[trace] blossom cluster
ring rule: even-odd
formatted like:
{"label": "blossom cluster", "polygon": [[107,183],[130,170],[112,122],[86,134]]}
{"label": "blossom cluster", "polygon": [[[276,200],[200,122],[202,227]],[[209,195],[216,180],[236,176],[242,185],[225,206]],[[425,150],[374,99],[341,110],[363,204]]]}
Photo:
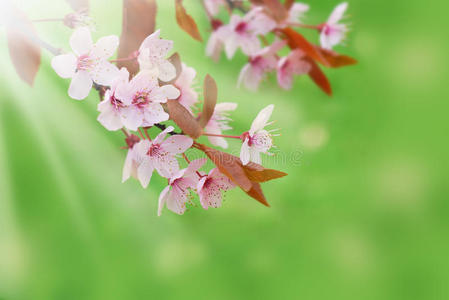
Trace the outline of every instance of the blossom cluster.
{"label": "blossom cluster", "polygon": [[[240,11],[246,12],[242,15],[234,12],[237,5],[225,0],[204,0],[204,6],[212,26],[212,31],[206,47],[206,55],[218,60],[223,49],[228,59],[232,59],[239,48],[248,58],[248,62],[241,70],[238,80],[238,86],[242,85],[251,90],[257,90],[261,82],[268,73],[276,72],[278,84],[282,89],[292,89],[294,75],[308,74],[314,67],[309,58],[312,51],[322,52],[334,55],[332,48],[342,43],[348,31],[348,26],[341,22],[348,7],[347,2],[339,4],[324,23],[317,25],[304,24],[305,15],[309,10],[309,5],[302,3],[290,1],[285,6],[276,0],[268,1],[250,1],[254,3],[247,9],[239,5]],[[302,28],[318,30],[320,46],[311,45],[301,36],[301,45],[292,46],[292,40],[285,36],[285,31],[292,28]],[[229,22],[225,24],[216,17],[222,7],[227,7],[230,12]],[[289,53],[283,56],[279,54],[287,45],[292,49]],[[271,2],[271,7],[265,4]]]}
{"label": "blossom cluster", "polygon": [[[203,102],[203,113],[205,116],[204,106],[208,105],[214,110],[206,120],[199,134],[190,134],[183,124],[190,122],[195,125],[198,119],[206,117],[193,111],[199,111],[200,97],[194,86],[196,70],[179,61],[175,62],[167,57],[173,46],[173,41],[162,39],[158,30],[146,37],[136,51],[130,57],[111,60],[119,46],[119,38],[113,35],[100,38],[94,44],[89,28],[83,26],[75,29],[69,40],[72,52],[55,56],[52,60],[51,64],[56,73],[63,78],[70,78],[71,82],[68,91],[70,97],[77,100],[84,100],[93,88],[100,90],[101,100],[98,106],[98,121],[109,131],[121,130],[126,134],[127,153],[123,169],[122,182],[134,177],[140,182],[143,188],[147,188],[154,172],[167,179],[167,186],[160,192],[158,214],[160,215],[164,207],[178,214],[183,214],[188,204],[192,202],[192,195],[196,193],[203,208],[218,207],[222,205],[222,192],[238,186],[247,185],[230,175],[234,170],[248,166],[253,169],[262,168],[260,153],[270,154],[269,150],[273,145],[273,132],[265,129],[275,106],[270,105],[263,109],[256,117],[249,130],[238,135],[223,135],[222,131],[231,130],[229,113],[237,108],[237,104],[227,102],[210,105]],[[207,136],[211,144],[223,148],[229,147],[226,138],[235,138],[242,142],[240,161],[227,175],[222,172],[227,167],[225,162],[214,161],[216,167],[207,172],[202,170],[208,158],[202,158],[190,161],[185,152],[192,148],[202,149],[208,155],[209,148],[195,141],[200,135]],[[139,63],[139,72],[133,75],[125,66],[120,69],[114,64],[122,60],[129,60]],[[151,137],[148,131],[152,126],[162,130],[157,136]],[[169,107],[176,104],[175,108],[185,114],[180,118]],[[174,127],[165,123],[172,119],[182,131],[176,131]],[[181,169],[179,159],[186,160],[187,168]]]}

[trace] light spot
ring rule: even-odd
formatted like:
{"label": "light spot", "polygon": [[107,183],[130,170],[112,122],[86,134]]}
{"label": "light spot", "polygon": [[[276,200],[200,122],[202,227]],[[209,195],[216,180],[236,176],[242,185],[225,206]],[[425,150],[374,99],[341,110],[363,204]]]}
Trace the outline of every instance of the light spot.
{"label": "light spot", "polygon": [[308,125],[300,131],[299,136],[300,142],[303,147],[308,150],[316,150],[324,146],[328,142],[329,136],[328,131],[324,125],[316,123],[317,124],[310,124]]}
{"label": "light spot", "polygon": [[376,183],[374,188],[378,191],[380,201],[390,208],[397,207],[402,208],[406,207],[410,208],[419,206],[427,190],[428,182],[428,172],[425,166],[414,160],[402,157],[400,158],[391,158],[382,163],[378,171]]}

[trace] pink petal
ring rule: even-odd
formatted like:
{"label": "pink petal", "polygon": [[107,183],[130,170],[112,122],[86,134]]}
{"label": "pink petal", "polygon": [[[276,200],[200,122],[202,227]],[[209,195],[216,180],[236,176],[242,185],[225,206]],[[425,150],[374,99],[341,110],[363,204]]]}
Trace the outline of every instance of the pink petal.
{"label": "pink petal", "polygon": [[181,215],[185,212],[187,199],[188,197],[187,190],[182,190],[175,185],[174,185],[166,203],[168,209],[180,215]]}
{"label": "pink petal", "polygon": [[110,35],[110,36],[103,37],[98,40],[93,46],[92,50],[91,51],[91,55],[97,58],[104,59],[106,59],[112,56],[116,50],[118,46],[119,42],[119,38],[118,37],[114,35]]}
{"label": "pink petal", "polygon": [[210,36],[206,47],[206,56],[207,56],[211,57],[214,61],[218,61],[223,47],[223,43],[222,41],[216,33],[217,32],[213,32]]}
{"label": "pink petal", "polygon": [[158,204],[158,216],[161,216],[162,210],[167,200],[169,195],[168,194],[170,190],[170,185],[168,185],[168,186],[164,188],[160,194]]}
{"label": "pink petal", "polygon": [[160,88],[161,93],[167,98],[170,99],[177,99],[180,95],[180,93],[179,89],[178,89],[172,85],[165,85]]}
{"label": "pink petal", "polygon": [[215,168],[211,170],[209,174],[209,177],[213,179],[213,183],[219,186],[220,189],[224,191],[227,190],[231,189],[235,187],[235,184],[226,176],[222,173],[220,172],[218,168]]}
{"label": "pink petal", "polygon": [[250,135],[264,128],[266,125],[269,119],[270,118],[274,108],[274,107],[273,103],[261,110],[253,122],[249,131]]}
{"label": "pink petal", "polygon": [[248,139],[245,139],[245,140],[242,144],[241,148],[240,157],[242,164],[245,165],[249,163],[250,159],[250,154],[249,150]]}
{"label": "pink petal", "polygon": [[107,130],[114,131],[119,129],[123,127],[119,113],[115,109],[111,104],[108,97],[107,99],[105,96],[105,100],[99,103],[98,106],[98,111],[100,111],[100,113],[97,119]]}
{"label": "pink petal", "polygon": [[151,179],[154,168],[153,168],[152,164],[147,161],[143,161],[145,162],[141,163],[137,170],[137,172],[138,178],[143,188],[147,188],[148,185]]}
{"label": "pink petal", "polygon": [[328,24],[335,24],[341,20],[346,10],[347,10],[348,4],[347,2],[343,2],[336,6],[327,21]]}
{"label": "pink petal", "polygon": [[69,53],[71,54],[65,54],[56,56],[52,59],[51,64],[51,65],[55,71],[60,77],[65,78],[70,78],[74,76],[76,71],[77,59],[74,54]]}
{"label": "pink petal", "polygon": [[184,176],[188,176],[194,173],[204,165],[207,161],[207,159],[205,158],[201,158],[191,161],[186,170],[184,174],[186,175]]}
{"label": "pink petal", "polygon": [[161,176],[167,178],[171,178],[175,173],[179,171],[179,165],[177,160],[174,156],[170,155],[168,153],[164,155],[157,158],[152,161],[154,165],[155,168]]}
{"label": "pink petal", "polygon": [[174,129],[174,127],[172,126],[168,126],[165,130],[158,134],[154,140],[155,145],[156,144],[160,144],[168,133],[173,131]]}
{"label": "pink petal", "polygon": [[133,162],[133,156],[132,149],[129,149],[126,157],[123,169],[122,176],[122,183],[129,179],[130,175],[131,177]]}
{"label": "pink petal", "polygon": [[121,121],[124,126],[130,130],[135,131],[142,125],[144,118],[144,114],[137,108],[133,106],[128,106],[130,107],[125,107],[121,109]]}
{"label": "pink petal", "polygon": [[72,79],[69,89],[68,93],[70,97],[77,100],[81,100],[87,97],[89,94],[93,84],[92,80],[88,72],[86,71],[80,71],[76,72]]}
{"label": "pink petal", "polygon": [[234,35],[230,35],[225,41],[225,52],[228,59],[232,59],[239,45],[237,40],[235,36]]}
{"label": "pink petal", "polygon": [[153,126],[153,125],[161,122],[166,121],[169,119],[169,115],[166,113],[161,105],[157,103],[151,103],[145,108],[144,113],[144,123],[143,121],[144,126]]}
{"label": "pink petal", "polygon": [[176,70],[174,66],[170,62],[166,60],[161,60],[158,66],[159,70],[159,73],[158,78],[163,81],[166,82],[167,82],[175,78],[176,74]]}
{"label": "pink petal", "polygon": [[82,27],[75,30],[70,38],[70,44],[72,49],[78,56],[82,55],[87,54],[92,50],[93,44],[90,32],[88,28],[86,27]]}
{"label": "pink petal", "polygon": [[105,60],[101,60],[100,62],[96,64],[92,71],[90,71],[90,73],[94,82],[101,85],[110,86],[114,80],[118,77],[119,72],[118,68],[113,64]]}
{"label": "pink petal", "polygon": [[192,146],[193,142],[193,141],[190,137],[183,135],[173,135],[166,139],[162,144],[163,149],[168,152],[174,154],[178,154],[183,153]]}

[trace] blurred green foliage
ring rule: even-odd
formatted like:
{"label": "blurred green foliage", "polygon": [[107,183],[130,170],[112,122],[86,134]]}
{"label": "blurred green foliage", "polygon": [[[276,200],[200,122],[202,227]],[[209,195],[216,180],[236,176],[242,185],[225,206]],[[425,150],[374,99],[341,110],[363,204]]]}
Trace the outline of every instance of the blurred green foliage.
{"label": "blurred green foliage", "polygon": [[[283,133],[276,141],[279,151],[275,158],[266,158],[263,164],[288,172],[290,176],[264,185],[264,190],[272,208],[266,208],[237,190],[229,192],[222,208],[205,211],[199,207],[190,208],[183,217],[165,210],[162,217],[156,217],[157,197],[166,182],[156,175],[146,191],[134,180],[121,185],[121,169],[124,161],[123,138],[120,132],[108,132],[96,121],[98,97],[94,91],[83,103],[72,100],[67,96],[69,82],[58,77],[49,66],[51,57],[46,53],[33,89],[18,80],[8,57],[4,28],[0,34],[0,291],[0,299],[290,299],[449,299],[449,279],[448,130],[447,112],[448,40],[441,35],[448,26],[446,1],[380,1],[352,0],[349,10],[352,27],[346,46],[335,49],[360,59],[358,66],[326,71],[334,87],[334,97],[328,98],[305,77],[298,78],[292,91],[281,91],[271,77],[257,94],[236,89],[236,78],[246,59],[240,52],[232,62],[223,58],[217,64],[204,56],[205,45],[193,40],[175,25],[173,1],[159,1],[158,27],[162,29],[162,36],[175,41],[175,47],[186,64],[198,70],[198,87],[208,72],[218,81],[220,101],[236,101],[240,108],[233,114],[235,134],[245,130],[260,109],[271,103],[277,105],[273,116]],[[92,2],[92,14],[97,24],[96,37],[121,32],[121,0]],[[63,15],[70,10],[65,1],[16,1],[33,18],[49,18]],[[67,49],[70,30],[54,24],[37,24],[40,35],[53,44]],[[325,20],[337,1],[310,1],[309,23],[315,24]],[[207,37],[207,23],[198,1],[185,1],[187,9],[197,19],[203,36]],[[232,143],[231,151],[238,151],[239,143]]]}

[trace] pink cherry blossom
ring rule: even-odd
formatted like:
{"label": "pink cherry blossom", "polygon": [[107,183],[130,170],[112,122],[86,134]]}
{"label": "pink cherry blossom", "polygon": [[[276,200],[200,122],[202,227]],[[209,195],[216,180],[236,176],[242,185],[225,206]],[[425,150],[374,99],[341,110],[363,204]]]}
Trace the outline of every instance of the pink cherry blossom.
{"label": "pink cherry blossom", "polygon": [[308,73],[310,70],[311,66],[308,62],[304,60],[305,55],[300,49],[295,49],[290,52],[287,56],[281,58],[278,63],[277,70],[277,77],[279,85],[286,90],[291,89],[293,81],[293,75],[300,75]]}
{"label": "pink cherry blossom", "polygon": [[255,119],[252,124],[249,131],[243,134],[243,138],[244,140],[241,149],[240,158],[244,166],[251,161],[260,164],[261,162],[260,153],[270,154],[267,151],[273,146],[272,134],[268,131],[263,128],[272,122],[268,123],[268,121],[274,108],[273,103],[260,111]]}
{"label": "pink cherry blossom", "polygon": [[107,59],[112,56],[118,46],[119,41],[118,37],[113,35],[100,38],[97,43],[93,44],[90,32],[87,27],[81,27],[74,31],[70,39],[70,44],[74,53],[64,54],[56,56],[51,60],[51,65],[58,75],[64,78],[72,78],[68,93],[73,99],[81,100],[87,97],[92,87],[94,82],[100,85],[109,86],[117,75],[118,71],[117,67],[109,62]]}
{"label": "pink cherry blossom", "polygon": [[[228,116],[228,111],[234,111],[237,107],[237,103],[231,103],[223,102],[225,103],[220,103],[216,105],[213,115],[204,129],[206,133],[212,134],[216,134],[221,135],[223,130],[229,130],[233,128],[228,125],[228,123],[231,119]],[[214,145],[224,148],[228,147],[227,141],[222,137],[212,136],[208,136],[209,141]]]}
{"label": "pink cherry blossom", "polygon": [[217,15],[219,12],[220,6],[225,5],[226,5],[226,0],[205,0],[203,1],[206,8],[210,15],[213,16]]}
{"label": "pink cherry blossom", "polygon": [[[135,162],[137,166],[137,177],[144,188],[148,187],[154,168],[162,177],[170,178],[176,174],[179,170],[179,166],[176,157],[177,154],[183,153],[192,146],[193,140],[189,137],[182,135],[173,135],[165,140],[164,139],[168,133],[174,130],[173,126],[169,126],[163,131],[152,141],[146,139],[139,142],[134,146],[131,156],[131,162]],[[130,174],[132,169],[133,164],[128,162],[125,174]]]}
{"label": "pink cherry blossom", "polygon": [[158,216],[160,216],[162,212],[163,207],[166,205],[168,209],[180,215],[184,213],[186,209],[186,204],[188,201],[189,193],[189,189],[194,189],[197,187],[199,179],[199,175],[195,173],[201,166],[205,164],[207,160],[206,158],[203,158],[192,161],[187,168],[181,170],[176,173],[169,179],[169,183],[167,187],[161,192],[159,199],[158,212]]}
{"label": "pink cherry blossom", "polygon": [[253,55],[249,57],[249,62],[242,69],[239,76],[238,83],[239,88],[242,83],[250,90],[257,91],[259,84],[264,78],[266,73],[276,69],[277,64],[278,60],[276,53],[285,46],[286,42],[284,41],[276,41],[271,45],[260,50]]}
{"label": "pink cherry blossom", "polygon": [[172,85],[167,85],[159,86],[157,79],[147,72],[139,72],[129,83],[120,85],[115,89],[114,97],[129,106],[120,110],[122,124],[127,128],[134,131],[141,126],[150,126],[168,120],[169,116],[164,110],[160,103],[165,103],[169,99],[176,99],[179,95],[179,90]]}
{"label": "pink cherry blossom", "polygon": [[201,178],[198,184],[197,191],[199,195],[200,202],[204,209],[208,209],[210,207],[219,208],[222,204],[222,191],[225,191],[231,189],[235,186],[230,179],[220,172],[217,167],[210,171],[208,175]]}
{"label": "pink cherry blossom", "polygon": [[139,49],[138,61],[141,70],[146,70],[153,73],[156,77],[165,82],[172,80],[176,75],[176,70],[174,66],[166,59],[168,52],[172,49],[173,45],[173,41],[161,39],[160,36],[160,30],[157,30],[146,38],[142,43]]}
{"label": "pink cherry blossom", "polygon": [[267,16],[264,12],[262,7],[255,7],[244,16],[242,17],[235,14],[231,16],[230,23],[227,25],[221,26],[217,31],[217,37],[223,41],[225,45],[225,51],[228,59],[231,59],[234,55],[239,46],[246,55],[254,55],[260,48],[260,43],[258,35],[265,35],[276,27],[276,22]]}
{"label": "pink cherry blossom", "polygon": [[348,4],[347,2],[343,2],[336,7],[331,14],[326,23],[324,23],[321,27],[320,42],[322,47],[326,49],[332,49],[332,47],[342,42],[348,30],[347,24],[340,24],[339,22],[343,17],[346,10],[347,10]]}
{"label": "pink cherry blossom", "polygon": [[123,127],[123,124],[126,124],[127,118],[130,114],[130,107],[131,103],[130,99],[125,99],[121,100],[116,97],[115,92],[117,88],[127,84],[128,83],[129,73],[126,68],[122,68],[119,72],[117,77],[113,81],[110,88],[105,92],[104,99],[98,105],[98,110],[100,113],[97,119],[105,128],[112,131],[117,130]]}
{"label": "pink cherry blossom", "polygon": [[194,104],[198,102],[198,94],[192,86],[196,75],[195,69],[187,66],[182,62],[182,70],[179,76],[174,83],[174,86],[179,89],[180,95],[178,99],[179,103],[185,107],[190,112],[192,112],[191,108]]}

